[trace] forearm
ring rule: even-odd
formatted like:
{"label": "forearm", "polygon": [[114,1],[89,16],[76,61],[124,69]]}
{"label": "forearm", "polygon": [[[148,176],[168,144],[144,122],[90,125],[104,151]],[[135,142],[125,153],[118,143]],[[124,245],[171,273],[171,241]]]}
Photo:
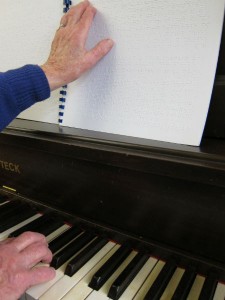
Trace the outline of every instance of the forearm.
{"label": "forearm", "polygon": [[49,86],[48,81],[44,73],[40,67],[35,65],[27,65],[23,67],[15,70],[12,70],[4,73],[0,73],[0,131],[6,126],[21,112],[35,103],[47,99],[50,95],[50,90]]}

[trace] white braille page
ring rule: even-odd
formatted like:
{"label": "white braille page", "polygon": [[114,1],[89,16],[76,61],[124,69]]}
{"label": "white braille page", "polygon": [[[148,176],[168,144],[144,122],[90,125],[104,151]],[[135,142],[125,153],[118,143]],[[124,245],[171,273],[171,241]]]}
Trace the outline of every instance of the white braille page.
{"label": "white braille page", "polygon": [[[204,127],[210,101],[218,57],[224,12],[224,0],[133,0],[129,2],[124,0],[91,0],[98,10],[86,46],[90,48],[103,38],[112,37],[116,44],[110,54],[106,57],[93,69],[85,74],[77,81],[69,85],[63,125],[72,127],[122,135],[192,145],[199,145]],[[62,15],[63,0],[1,0],[0,21],[0,70],[3,71],[21,66],[28,63],[41,64],[45,61],[49,53],[51,41]],[[51,99],[37,104],[20,115],[20,117],[43,122],[58,123],[58,102],[59,94],[57,90],[52,95]],[[79,3],[73,0],[73,4]]]}
{"label": "white braille page", "polygon": [[87,73],[75,82],[69,85],[68,94],[63,125],[73,127],[123,135],[191,145],[199,145],[203,131],[210,101],[217,63],[222,29],[224,10],[224,0],[116,0],[112,1],[104,0],[91,0],[98,10],[87,45],[89,49],[103,38],[112,37],[116,44],[112,52],[99,63],[96,68]]}
{"label": "white braille page", "polygon": [[[59,26],[60,20],[63,14],[63,0],[0,0],[0,72],[20,67],[26,64],[36,64],[40,65],[45,62],[49,54],[52,40],[56,30]],[[22,118],[52,123],[57,123],[58,121],[59,91],[55,91],[49,100],[42,102],[36,104],[21,114],[20,117]]]}

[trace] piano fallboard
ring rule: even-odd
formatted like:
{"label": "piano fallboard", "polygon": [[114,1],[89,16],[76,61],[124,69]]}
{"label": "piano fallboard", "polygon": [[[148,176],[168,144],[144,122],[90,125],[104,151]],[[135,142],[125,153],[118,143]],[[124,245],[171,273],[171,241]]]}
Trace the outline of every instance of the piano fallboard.
{"label": "piano fallboard", "polygon": [[219,144],[214,140],[204,140],[201,147],[191,147],[153,142],[152,144],[140,145],[120,141],[114,142],[79,134],[73,135],[57,132],[48,133],[33,129],[29,131],[18,130],[14,127],[6,130],[0,136],[0,185],[4,191],[11,189],[15,195],[20,195],[30,200],[98,225],[132,237],[138,240],[183,254],[188,257],[192,257],[221,269],[225,269],[225,241],[224,237],[225,217],[225,144],[222,140]]}

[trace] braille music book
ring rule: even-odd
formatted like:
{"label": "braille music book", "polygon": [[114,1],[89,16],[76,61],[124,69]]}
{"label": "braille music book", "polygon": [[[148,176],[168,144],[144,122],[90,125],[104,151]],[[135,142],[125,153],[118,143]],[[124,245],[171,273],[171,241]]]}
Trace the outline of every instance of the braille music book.
{"label": "braille music book", "polygon": [[[98,63],[96,67],[84,74],[79,79],[57,91],[53,92],[50,99],[37,104],[21,114],[19,118],[57,124],[61,126],[71,127],[124,136],[163,141],[182,144],[199,145],[203,132],[212,93],[220,45],[224,14],[224,8],[225,0],[133,0],[129,2],[122,0],[91,0],[92,4],[96,7],[98,11],[90,31],[86,46],[89,51],[101,39],[110,37],[115,41],[115,45],[111,52]],[[79,1],[47,0],[1,0],[0,21],[0,65],[1,71],[21,66],[28,63],[42,64],[47,58],[55,31],[58,27],[62,13],[68,10],[71,4],[76,5]]]}

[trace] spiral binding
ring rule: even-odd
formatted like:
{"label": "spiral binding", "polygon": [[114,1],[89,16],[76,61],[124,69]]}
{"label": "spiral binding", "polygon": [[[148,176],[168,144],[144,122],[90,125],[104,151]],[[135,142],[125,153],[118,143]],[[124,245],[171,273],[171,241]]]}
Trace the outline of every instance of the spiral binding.
{"label": "spiral binding", "polygon": [[[60,102],[59,107],[59,112],[58,121],[59,125],[63,123],[64,112],[66,100],[67,92],[67,85],[66,85],[62,87],[60,91],[60,95],[59,102]],[[72,1],[70,0],[63,0],[63,5],[64,5],[63,9],[63,13],[67,13],[70,8],[71,4],[72,6]]]}

